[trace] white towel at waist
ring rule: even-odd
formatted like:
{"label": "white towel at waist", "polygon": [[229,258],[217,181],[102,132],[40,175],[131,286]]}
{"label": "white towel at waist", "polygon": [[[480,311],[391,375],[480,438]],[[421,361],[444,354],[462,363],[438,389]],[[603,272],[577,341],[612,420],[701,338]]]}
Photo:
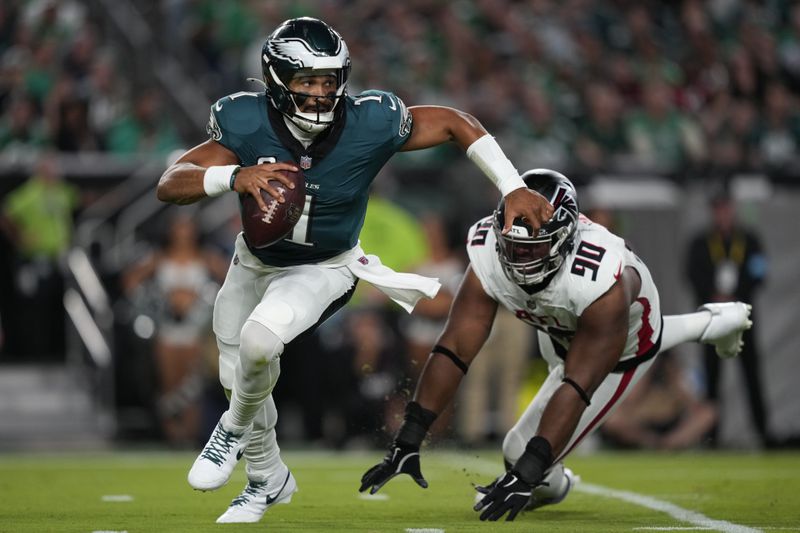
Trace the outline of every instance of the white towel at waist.
{"label": "white towel at waist", "polygon": [[[410,273],[399,273],[382,264],[379,258],[374,255],[366,255],[359,243],[351,249],[323,262],[315,263],[315,265],[326,268],[348,268],[353,275],[368,282],[373,285],[408,312],[412,312],[417,302],[424,296],[431,298],[435,297],[441,286],[437,279]],[[249,251],[244,241],[242,232],[236,238],[236,255],[243,266],[263,272],[273,272],[291,268],[265,265]]]}
{"label": "white towel at waist", "polygon": [[441,287],[438,279],[426,277],[410,273],[399,273],[382,264],[380,259],[374,255],[367,255],[362,253],[354,260],[346,265],[353,275],[370,283],[399,305],[409,313],[413,311],[416,304],[423,296],[430,298],[435,297]]}

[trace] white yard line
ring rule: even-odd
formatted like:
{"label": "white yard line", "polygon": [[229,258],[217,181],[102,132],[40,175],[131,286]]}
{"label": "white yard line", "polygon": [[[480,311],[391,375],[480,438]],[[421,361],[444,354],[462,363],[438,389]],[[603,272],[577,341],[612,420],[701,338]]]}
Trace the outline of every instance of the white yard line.
{"label": "white yard line", "polygon": [[130,502],[134,500],[133,496],[129,495],[121,494],[119,495],[104,495],[101,497],[101,501],[106,502]]}
{"label": "white yard line", "polygon": [[389,495],[381,493],[372,494],[366,493],[359,493],[358,496],[359,499],[370,501],[384,501],[389,500]]}
{"label": "white yard line", "polygon": [[695,531],[708,530],[712,528],[706,527],[697,527],[693,526],[683,527],[656,526],[648,526],[646,527],[636,527],[632,529],[635,531]]}
{"label": "white yard line", "polygon": [[712,519],[698,512],[685,509],[669,502],[632,492],[613,489],[588,483],[582,482],[575,487],[576,491],[617,499],[667,514],[677,520],[695,525],[702,529],[732,533],[756,533],[762,530],[749,527],[722,520]]}
{"label": "white yard line", "polygon": [[[722,520],[712,519],[698,512],[685,509],[669,502],[632,492],[613,489],[581,481],[576,485],[574,490],[590,494],[617,499],[667,514],[677,520],[690,523],[697,527],[691,528],[718,531],[725,533],[758,533],[764,530],[749,527]],[[482,474],[489,476],[495,476],[499,474],[497,463],[483,459],[473,457],[469,458],[459,455],[448,454],[443,456],[447,462],[462,468],[468,462]],[[682,528],[670,528],[664,530],[679,530]]]}

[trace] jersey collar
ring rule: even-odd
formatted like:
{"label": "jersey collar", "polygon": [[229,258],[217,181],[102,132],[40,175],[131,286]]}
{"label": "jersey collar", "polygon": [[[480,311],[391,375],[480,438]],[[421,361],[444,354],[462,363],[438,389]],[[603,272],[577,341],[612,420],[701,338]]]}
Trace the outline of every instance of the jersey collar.
{"label": "jersey collar", "polygon": [[342,134],[347,120],[346,105],[342,108],[340,117],[328,128],[319,134],[313,142],[306,148],[295,138],[283,120],[283,115],[271,105],[267,104],[269,120],[279,140],[289,151],[297,163],[302,157],[306,158],[316,165],[333,150]]}

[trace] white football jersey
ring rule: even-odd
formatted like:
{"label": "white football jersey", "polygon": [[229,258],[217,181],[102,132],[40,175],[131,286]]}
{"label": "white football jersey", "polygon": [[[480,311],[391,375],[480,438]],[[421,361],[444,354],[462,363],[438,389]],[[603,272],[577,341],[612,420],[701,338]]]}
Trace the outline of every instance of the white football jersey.
{"label": "white football jersey", "polygon": [[487,294],[515,314],[518,318],[550,336],[558,355],[563,358],[576,331],[578,319],[585,309],[609,290],[616,281],[625,267],[635,268],[641,279],[641,290],[635,302],[630,306],[628,338],[620,361],[647,354],[658,341],[661,331],[662,319],[658,292],[647,267],[626,245],[624,240],[613,234],[604,227],[580,215],[573,247],[558,272],[544,289],[534,294],[528,294],[506,276],[500,262],[496,248],[496,239],[492,226],[492,216],[484,218],[470,228],[467,241],[467,249],[472,267]]}

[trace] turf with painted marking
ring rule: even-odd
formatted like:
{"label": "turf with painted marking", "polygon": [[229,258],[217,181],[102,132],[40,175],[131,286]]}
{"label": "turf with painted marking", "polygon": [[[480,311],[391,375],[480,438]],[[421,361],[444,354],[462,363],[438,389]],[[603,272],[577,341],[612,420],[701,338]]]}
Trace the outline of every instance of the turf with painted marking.
{"label": "turf with painted marking", "polygon": [[[501,467],[499,452],[423,452],[423,469],[431,488],[422,491],[408,478],[397,478],[379,492],[388,496],[386,500],[367,500],[357,497],[358,481],[363,471],[381,458],[380,452],[347,453],[289,452],[284,455],[301,488],[290,505],[274,506],[260,524],[219,526],[213,522],[244,485],[243,466],[239,466],[230,484],[213,493],[194,492],[184,480],[194,454],[148,453],[105,453],[88,455],[0,455],[0,532],[84,532],[99,531],[155,532],[254,531],[287,532],[403,532],[407,529],[442,529],[446,532],[497,531],[501,526],[481,523],[471,508],[474,493],[471,484],[489,482],[495,465]],[[634,492],[671,503],[714,519],[761,529],[800,532],[800,452],[767,454],[703,453],[660,455],[641,453],[600,454],[570,458],[568,465],[587,482],[618,490]],[[555,532],[592,531],[630,531],[644,527],[691,527],[665,514],[610,498],[575,491],[564,503],[519,516],[516,522],[502,524],[502,532],[539,531]],[[131,495],[130,502],[104,502],[103,495]]]}

